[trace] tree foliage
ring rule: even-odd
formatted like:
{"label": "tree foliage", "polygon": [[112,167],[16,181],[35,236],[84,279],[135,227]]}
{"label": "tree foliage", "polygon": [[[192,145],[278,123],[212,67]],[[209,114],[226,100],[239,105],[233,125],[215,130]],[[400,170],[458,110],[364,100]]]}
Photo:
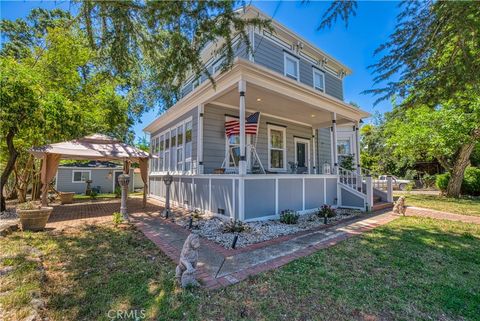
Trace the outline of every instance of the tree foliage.
{"label": "tree foliage", "polygon": [[82,1],[80,7],[80,17],[87,31],[90,46],[101,51],[106,63],[117,74],[128,80],[125,88],[131,93],[131,98],[138,102],[137,115],[157,104],[162,110],[171,106],[177,99],[180,88],[188,76],[205,74],[212,80],[201,55],[204,48],[210,43],[217,43],[217,53],[222,54],[226,57],[225,70],[233,63],[236,39],[246,42],[249,51],[248,26],[269,27],[269,22],[260,18],[244,19],[235,8],[244,3],[239,1],[152,1],[132,0],[130,1]]}

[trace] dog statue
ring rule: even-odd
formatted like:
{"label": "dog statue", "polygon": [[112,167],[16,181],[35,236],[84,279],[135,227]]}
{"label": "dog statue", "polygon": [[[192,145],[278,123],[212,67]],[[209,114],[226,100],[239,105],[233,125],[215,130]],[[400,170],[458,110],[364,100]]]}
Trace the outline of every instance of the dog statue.
{"label": "dog statue", "polygon": [[176,268],[176,278],[183,288],[190,286],[200,286],[195,277],[196,268],[198,260],[198,250],[200,246],[200,240],[198,234],[190,234],[187,238],[183,246],[180,257],[179,263]]}
{"label": "dog statue", "polygon": [[398,200],[396,201],[394,205],[393,212],[397,214],[405,215],[406,210],[405,201],[405,196],[400,196]]}

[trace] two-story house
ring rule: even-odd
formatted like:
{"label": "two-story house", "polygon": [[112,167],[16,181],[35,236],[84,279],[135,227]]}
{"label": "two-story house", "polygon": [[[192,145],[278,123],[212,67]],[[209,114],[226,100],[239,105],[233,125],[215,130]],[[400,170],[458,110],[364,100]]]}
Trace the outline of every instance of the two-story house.
{"label": "two-story house", "polygon": [[[150,197],[165,199],[165,186],[161,179],[167,172],[175,176],[171,188],[171,198],[176,205],[229,216],[241,220],[254,220],[277,217],[282,210],[291,209],[306,212],[326,204],[365,210],[373,205],[373,195],[367,184],[362,181],[359,163],[359,122],[370,114],[343,101],[343,80],[352,72],[349,68],[276,21],[272,21],[274,32],[252,28],[248,32],[253,51],[248,54],[244,43],[237,43],[233,67],[228,71],[221,73],[222,56],[215,56],[215,44],[208,45],[202,53],[208,69],[214,76],[216,87],[205,76],[199,77],[192,76],[183,87],[181,99],[172,107],[144,128],[151,135],[151,152],[157,157],[150,161]],[[345,139],[339,143],[337,129],[343,127],[342,134],[348,141],[348,153],[354,154],[355,170],[346,170],[339,167],[339,152],[345,151]],[[247,17],[258,16],[269,18],[255,7],[249,6],[239,12]]]}

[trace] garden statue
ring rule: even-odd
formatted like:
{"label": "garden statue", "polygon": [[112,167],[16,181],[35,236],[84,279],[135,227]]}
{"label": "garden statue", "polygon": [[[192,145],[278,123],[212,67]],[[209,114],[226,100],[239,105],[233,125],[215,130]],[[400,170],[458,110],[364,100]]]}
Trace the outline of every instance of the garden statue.
{"label": "garden statue", "polygon": [[400,196],[398,200],[395,203],[393,210],[394,213],[398,214],[405,215],[406,208],[405,205],[405,196]]}
{"label": "garden statue", "polygon": [[127,204],[127,198],[128,188],[130,180],[130,176],[125,174],[122,174],[118,176],[118,181],[121,188],[121,203],[120,212],[122,216],[125,221],[128,221]]}
{"label": "garden statue", "polygon": [[200,284],[195,280],[195,275],[198,258],[198,250],[200,246],[200,240],[198,234],[190,234],[187,238],[183,246],[180,257],[179,263],[176,268],[176,278],[183,288],[190,286],[197,286]]}

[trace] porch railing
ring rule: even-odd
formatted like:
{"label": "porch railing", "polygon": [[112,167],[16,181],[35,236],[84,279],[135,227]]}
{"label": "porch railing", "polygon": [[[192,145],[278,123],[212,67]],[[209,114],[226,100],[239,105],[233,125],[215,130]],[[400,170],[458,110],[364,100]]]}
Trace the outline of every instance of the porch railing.
{"label": "porch railing", "polygon": [[339,179],[340,183],[346,185],[351,188],[364,194],[366,194],[366,188],[364,184],[363,185],[362,175],[359,175],[357,172],[340,167],[338,169]]}

